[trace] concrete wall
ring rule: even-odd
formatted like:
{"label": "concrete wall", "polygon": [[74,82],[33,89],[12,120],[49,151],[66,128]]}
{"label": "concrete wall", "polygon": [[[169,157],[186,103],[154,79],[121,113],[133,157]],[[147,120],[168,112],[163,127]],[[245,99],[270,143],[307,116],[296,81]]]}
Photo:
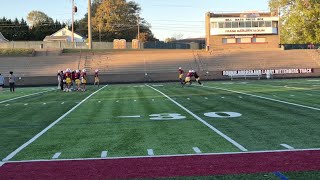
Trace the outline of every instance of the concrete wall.
{"label": "concrete wall", "polygon": [[[100,75],[101,84],[114,83],[134,83],[159,82],[178,81],[177,77],[177,73],[173,72],[169,73],[165,72],[159,73],[149,73],[147,76],[143,73],[139,73],[117,74],[104,74]],[[36,86],[53,85],[57,85],[57,78],[54,76],[39,76],[37,77],[24,77],[21,79],[17,79],[16,84],[18,86]],[[314,69],[314,72],[310,74],[281,74],[273,75],[274,80],[275,79],[298,78],[316,77],[320,77],[320,69]],[[230,77],[222,75],[222,71],[209,71],[208,77],[203,71],[199,73],[202,80],[230,80]],[[88,83],[93,85],[94,79],[93,75],[89,75]],[[8,78],[5,78],[5,85],[8,86]],[[261,79],[267,79],[264,75]],[[256,77],[252,79],[257,79]]]}
{"label": "concrete wall", "polygon": [[277,35],[257,35],[256,37],[266,38],[266,42],[264,43],[248,43],[224,44],[222,43],[222,39],[227,37],[229,36],[210,36],[209,40],[210,48],[211,49],[255,49],[274,48],[279,48],[279,36]]}
{"label": "concrete wall", "polygon": [[[78,42],[74,43],[74,48],[73,45],[73,43],[68,42],[52,42],[34,41],[10,41],[12,42],[0,43],[0,48],[20,48],[25,49],[29,48],[34,49],[71,49],[75,48],[76,49],[86,49],[88,48],[86,43],[84,42]],[[95,49],[113,49],[113,42],[93,42],[92,46],[94,50]],[[132,44],[131,42],[127,42],[126,47],[127,45],[127,49],[131,49],[132,48]]]}

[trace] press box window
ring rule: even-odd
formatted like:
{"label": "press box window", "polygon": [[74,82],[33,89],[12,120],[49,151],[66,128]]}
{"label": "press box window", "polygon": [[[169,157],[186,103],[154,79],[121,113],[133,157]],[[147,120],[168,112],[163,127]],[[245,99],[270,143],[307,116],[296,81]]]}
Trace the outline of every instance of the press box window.
{"label": "press box window", "polygon": [[239,28],[239,23],[237,22],[232,22],[232,28]]}

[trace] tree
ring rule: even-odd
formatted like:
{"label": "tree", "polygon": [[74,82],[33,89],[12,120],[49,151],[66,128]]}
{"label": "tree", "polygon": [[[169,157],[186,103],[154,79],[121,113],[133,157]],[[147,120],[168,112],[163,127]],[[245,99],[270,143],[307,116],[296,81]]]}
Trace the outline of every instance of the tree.
{"label": "tree", "polygon": [[104,0],[102,1],[95,1],[94,3],[97,10],[92,10],[95,14],[92,19],[93,33],[93,39],[99,39],[99,33],[101,33],[102,40],[107,41],[113,41],[113,39],[122,39],[131,40],[137,38],[138,28],[137,22],[139,18],[140,33],[148,33],[147,40],[151,39],[155,39],[150,29],[150,25],[142,18],[137,17],[141,10],[140,6],[136,3],[132,1],[128,2],[125,0]]}
{"label": "tree", "polygon": [[287,43],[298,44],[314,43],[315,44],[320,42],[320,4],[319,0],[269,0],[269,5],[271,10],[275,10],[279,8],[281,9],[281,27],[280,31],[281,35],[281,43],[283,44]]}
{"label": "tree", "polygon": [[27,18],[27,22],[29,23],[30,27],[35,27],[39,26],[43,24],[53,24],[53,19],[48,16],[44,13],[40,11],[31,11],[30,13],[29,11]]}

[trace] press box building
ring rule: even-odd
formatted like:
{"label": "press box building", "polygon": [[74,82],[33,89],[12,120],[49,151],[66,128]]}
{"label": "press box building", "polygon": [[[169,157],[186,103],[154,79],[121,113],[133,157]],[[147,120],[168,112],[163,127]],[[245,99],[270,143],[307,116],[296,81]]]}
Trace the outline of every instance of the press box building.
{"label": "press box building", "polygon": [[210,12],[206,13],[206,45],[207,49],[221,49],[253,48],[278,48],[280,43],[279,26],[279,17],[278,12],[259,12],[254,11],[254,12],[231,13],[227,13],[215,14]]}

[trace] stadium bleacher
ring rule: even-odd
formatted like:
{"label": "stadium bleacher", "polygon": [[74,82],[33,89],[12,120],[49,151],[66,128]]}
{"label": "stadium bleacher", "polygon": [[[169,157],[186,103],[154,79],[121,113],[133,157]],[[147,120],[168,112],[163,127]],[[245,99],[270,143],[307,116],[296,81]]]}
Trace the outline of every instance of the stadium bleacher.
{"label": "stadium bleacher", "polygon": [[[215,51],[208,52],[204,51],[180,50],[151,50],[129,51],[118,51],[95,54],[67,54],[48,56],[22,57],[0,57],[0,72],[7,77],[9,71],[14,71],[16,76],[25,77],[29,77],[48,76],[55,77],[58,70],[65,70],[66,68],[77,69],[81,69],[86,68],[89,75],[94,73],[94,69],[99,69],[101,74],[111,75],[116,74],[135,74],[156,73],[160,74],[177,73],[177,68],[181,67],[186,70],[191,69],[197,70],[202,76],[209,72],[213,76],[224,70],[270,69],[285,68],[320,68],[319,53],[315,50],[288,50],[284,51],[279,49],[246,49],[224,50],[220,49]],[[171,80],[176,79],[175,75]]]}

